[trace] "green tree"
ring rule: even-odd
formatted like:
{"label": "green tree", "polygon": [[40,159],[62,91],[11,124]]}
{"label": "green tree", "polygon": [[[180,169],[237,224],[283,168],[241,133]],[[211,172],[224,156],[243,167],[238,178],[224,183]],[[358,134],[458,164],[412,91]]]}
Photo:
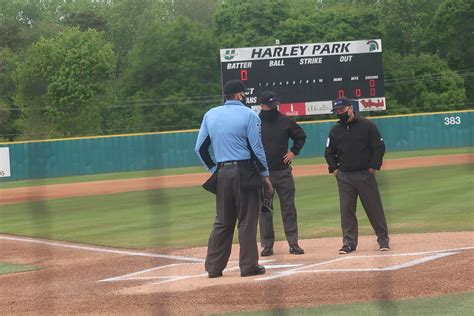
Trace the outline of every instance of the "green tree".
{"label": "green tree", "polygon": [[41,37],[49,37],[55,34],[59,29],[53,18],[47,14],[42,2],[22,0],[16,0],[14,1],[0,1],[0,47],[7,47],[15,51],[23,50],[36,41]]}
{"label": "green tree", "polygon": [[17,21],[13,19],[8,19],[0,19],[0,47],[7,48],[11,48],[9,49],[15,50],[21,46],[24,40],[22,34],[22,25]]}
{"label": "green tree", "polygon": [[110,45],[103,39],[102,35],[91,29],[81,33],[77,27],[58,34],[53,38],[40,40],[29,49],[23,62],[19,64],[16,73],[17,91],[16,98],[17,104],[22,108],[24,116],[21,121],[25,134],[34,134],[40,131],[46,132],[51,136],[70,136],[100,133],[101,114],[102,108],[111,102],[111,87],[115,65],[115,56]]}
{"label": "green tree", "polygon": [[143,119],[143,123],[147,131],[180,130],[194,128],[198,128],[202,119],[204,113],[213,106],[216,106],[217,101],[213,102],[208,100],[197,100],[182,93],[173,93],[163,99],[153,107],[145,109]]}
{"label": "green tree", "polygon": [[[221,101],[218,48],[274,45],[277,38],[281,44],[355,40],[373,38],[382,38],[389,113],[450,109],[467,107],[474,102],[474,12],[472,0],[192,0],[49,0],[45,1],[11,0],[0,2],[0,133],[15,134],[15,125],[26,133],[43,133],[56,136],[78,135],[90,131],[97,133],[110,133],[194,127],[208,107]],[[95,50],[95,46],[104,48],[102,54]],[[458,85],[464,80],[464,89]],[[110,77],[110,68],[115,78]]]}
{"label": "green tree", "polygon": [[189,18],[197,22],[199,22],[208,26],[211,26],[216,9],[216,7],[218,0],[195,0],[191,1],[187,0],[176,0],[172,1],[172,9],[174,16],[184,16]]}
{"label": "green tree", "polygon": [[386,73],[385,80],[388,113],[401,113],[426,112],[452,110],[462,108],[466,100],[466,96],[462,78],[455,72],[449,69],[447,62],[434,55],[426,54],[418,55],[409,55],[403,56],[396,53],[385,53],[384,60]]}
{"label": "green tree", "polygon": [[171,6],[171,2],[150,0],[136,0],[132,1],[126,0],[115,0],[106,13],[108,29],[106,36],[107,40],[112,43],[114,51],[116,52],[117,58],[116,76],[118,78],[121,74],[128,57],[129,52],[135,44],[136,40],[142,35],[149,26],[158,23],[165,23],[172,19]]}
{"label": "green tree", "polygon": [[104,18],[93,11],[86,10],[84,11],[80,11],[71,13],[65,17],[63,23],[66,25],[74,27],[74,26],[78,26],[82,32],[88,29],[94,29],[100,32],[105,31],[107,26],[107,22]]}
{"label": "green tree", "polygon": [[433,49],[432,40],[434,34],[431,33],[432,27],[432,20],[437,8],[442,0],[385,0],[381,2],[381,17],[383,17],[383,36],[384,46],[389,50],[404,55],[422,53],[434,53]]}
{"label": "green tree", "polygon": [[15,106],[13,100],[16,88],[15,84],[12,78],[12,74],[14,73],[16,64],[16,57],[10,49],[6,48],[0,48],[0,139],[13,139],[17,131],[15,130],[14,121],[19,116],[19,111]]}
{"label": "green tree", "polygon": [[[138,40],[130,55],[122,86],[123,98],[132,97],[135,106],[141,106],[144,119],[148,126],[158,128],[164,124],[169,125],[168,119],[163,122],[161,112],[165,112],[165,108],[176,112],[177,117],[184,117],[188,114],[180,107],[187,97],[213,95],[220,94],[218,58],[218,50],[210,30],[203,25],[183,17],[178,18],[165,24],[158,22],[151,26]],[[170,124],[176,126],[182,119],[176,119],[176,124]],[[206,98],[202,98],[202,104],[206,103]],[[199,103],[192,106],[199,109]],[[173,102],[169,97],[174,96]],[[181,100],[176,96],[181,96]]]}
{"label": "green tree", "polygon": [[188,96],[198,95],[215,90],[219,75],[217,47],[210,31],[202,25],[182,17],[165,25],[158,23],[150,27],[137,42],[131,53],[127,71],[124,75],[125,89],[125,95],[133,95],[139,92],[145,92],[150,97],[165,97],[173,93],[181,92]]}
{"label": "green tree", "polygon": [[276,35],[282,42],[282,44],[326,42],[331,41],[342,41],[379,38],[382,36],[381,27],[380,10],[375,6],[364,7],[356,6],[343,7],[339,6],[332,6],[327,8],[313,10],[307,13],[303,16],[292,17],[283,22]]}
{"label": "green tree", "polygon": [[440,56],[448,60],[450,66],[454,69],[459,70],[464,77],[467,96],[471,106],[474,104],[474,13],[474,2],[470,0],[444,0],[439,6],[433,19],[433,29],[432,36]]}
{"label": "green tree", "polygon": [[257,46],[274,45],[277,38],[274,37],[274,32],[281,28],[280,24],[289,17],[289,0],[226,0],[218,4],[214,18],[214,35],[219,39],[220,48]]}
{"label": "green tree", "polygon": [[[113,134],[128,133],[150,131],[154,131],[143,124],[144,121],[143,116],[143,108],[136,106],[136,102],[131,98],[115,102],[110,106],[102,110],[101,115],[102,122],[101,123],[102,134]],[[138,104],[142,104],[142,100],[136,97]]]}

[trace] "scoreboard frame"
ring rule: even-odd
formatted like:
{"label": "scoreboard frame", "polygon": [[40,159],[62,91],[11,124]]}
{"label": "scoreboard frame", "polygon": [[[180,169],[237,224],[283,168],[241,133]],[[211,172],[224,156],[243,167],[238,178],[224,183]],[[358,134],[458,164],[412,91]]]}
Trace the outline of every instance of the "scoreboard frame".
{"label": "scoreboard frame", "polygon": [[383,80],[382,43],[380,39],[306,44],[278,45],[274,46],[221,49],[220,54],[222,86],[229,80],[238,79],[243,81],[247,89],[247,102],[254,110],[259,111],[258,97],[264,90],[271,90],[278,94],[280,102],[279,110],[283,113],[290,116],[301,116],[323,114],[331,114],[332,100],[342,96],[346,96],[351,99],[357,110],[362,111],[378,111],[386,109]]}

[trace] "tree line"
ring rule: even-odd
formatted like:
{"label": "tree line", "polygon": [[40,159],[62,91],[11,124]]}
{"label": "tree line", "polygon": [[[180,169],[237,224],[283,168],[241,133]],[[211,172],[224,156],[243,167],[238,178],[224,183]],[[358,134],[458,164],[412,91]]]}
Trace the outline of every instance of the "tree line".
{"label": "tree line", "polygon": [[462,109],[472,108],[474,97],[474,3],[470,0],[38,0],[10,0],[0,2],[0,140],[4,141],[186,129],[198,127],[205,110],[222,103],[219,57],[219,48],[274,45],[277,38],[281,44],[310,43],[382,38],[387,111],[378,115]]}

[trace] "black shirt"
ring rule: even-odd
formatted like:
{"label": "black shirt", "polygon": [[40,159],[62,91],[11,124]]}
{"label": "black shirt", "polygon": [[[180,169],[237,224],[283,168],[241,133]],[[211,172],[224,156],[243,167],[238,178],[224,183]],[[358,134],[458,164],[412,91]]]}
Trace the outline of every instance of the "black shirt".
{"label": "black shirt", "polygon": [[343,171],[349,171],[366,170],[370,168],[378,170],[382,167],[383,156],[385,152],[385,145],[382,137],[378,129],[374,123],[367,119],[355,113],[354,119],[348,123],[343,123],[339,121],[336,125],[331,128],[327,142],[325,152],[325,157],[329,167],[329,172],[332,173],[335,169],[339,169]]}
{"label": "black shirt", "polygon": [[290,165],[284,163],[283,158],[288,151],[289,141],[290,137],[293,141],[293,145],[290,150],[297,156],[305,143],[306,135],[303,129],[298,124],[288,117],[275,110],[265,111],[262,110],[259,115],[262,122],[261,130],[262,134],[262,141],[264,148],[269,169],[270,170],[281,170],[286,168]]}

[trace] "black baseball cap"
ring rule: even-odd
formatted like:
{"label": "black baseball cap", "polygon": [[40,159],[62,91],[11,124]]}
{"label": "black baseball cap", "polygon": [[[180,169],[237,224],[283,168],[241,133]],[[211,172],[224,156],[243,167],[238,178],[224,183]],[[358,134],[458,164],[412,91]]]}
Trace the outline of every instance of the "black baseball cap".
{"label": "black baseball cap", "polygon": [[264,91],[260,96],[260,103],[271,107],[275,107],[280,104],[280,103],[276,94],[277,93],[275,93],[271,91]]}
{"label": "black baseball cap", "polygon": [[229,95],[241,92],[245,92],[245,86],[242,81],[238,80],[229,80],[224,86],[224,93],[225,95]]}
{"label": "black baseball cap", "polygon": [[333,113],[336,109],[347,107],[345,106],[352,106],[351,100],[346,97],[340,97],[342,98],[335,99],[332,103],[332,109]]}

